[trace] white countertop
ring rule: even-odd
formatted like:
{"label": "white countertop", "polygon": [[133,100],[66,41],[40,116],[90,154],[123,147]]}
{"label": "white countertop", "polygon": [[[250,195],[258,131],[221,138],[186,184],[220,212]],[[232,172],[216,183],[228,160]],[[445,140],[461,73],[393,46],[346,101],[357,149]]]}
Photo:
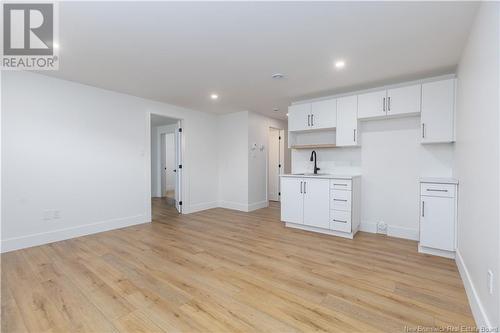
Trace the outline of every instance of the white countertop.
{"label": "white countertop", "polygon": [[444,178],[438,177],[421,177],[420,180],[421,183],[430,183],[449,184],[459,184],[458,179],[452,178],[447,178],[449,177]]}
{"label": "white countertop", "polygon": [[306,178],[313,178],[334,179],[352,179],[356,177],[360,177],[362,175],[356,174],[321,174],[315,175],[308,173],[304,174],[281,174],[280,177],[285,177]]}

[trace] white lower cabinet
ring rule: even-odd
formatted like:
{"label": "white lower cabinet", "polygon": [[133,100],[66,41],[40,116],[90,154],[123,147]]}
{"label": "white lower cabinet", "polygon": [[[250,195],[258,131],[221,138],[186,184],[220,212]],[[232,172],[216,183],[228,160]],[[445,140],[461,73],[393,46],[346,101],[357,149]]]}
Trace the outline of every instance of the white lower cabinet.
{"label": "white lower cabinet", "polygon": [[304,211],[304,215],[303,224],[320,228],[329,228],[329,194],[330,188],[328,179],[323,179],[303,178]]}
{"label": "white lower cabinet", "polygon": [[456,247],[456,211],[457,207],[456,184],[425,183],[421,183],[420,210],[420,223],[419,252],[427,253],[437,255],[453,258]]}
{"label": "white lower cabinet", "polygon": [[281,176],[281,220],[287,223],[288,226],[345,237],[352,238],[358,229],[360,216],[359,209],[359,178],[347,179],[318,178],[314,177],[299,177]]}
{"label": "white lower cabinet", "polygon": [[304,199],[302,191],[303,178],[285,177],[281,177],[281,220],[293,223],[302,224],[303,222],[303,205]]}

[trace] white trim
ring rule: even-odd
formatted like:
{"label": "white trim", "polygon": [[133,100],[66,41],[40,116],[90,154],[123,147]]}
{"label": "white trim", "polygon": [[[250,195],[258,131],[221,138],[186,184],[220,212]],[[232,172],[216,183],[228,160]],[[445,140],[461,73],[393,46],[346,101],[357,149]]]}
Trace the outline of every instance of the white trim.
{"label": "white trim", "polygon": [[269,206],[269,201],[267,200],[263,201],[249,204],[247,206],[247,212],[253,211],[259,209],[265,208]]}
{"label": "white trim", "polygon": [[319,228],[312,226],[287,222],[285,222],[285,226],[297,229],[319,233],[336,236],[351,239],[353,239],[356,232],[352,233],[342,232],[328,229],[320,228]]}
{"label": "white trim", "polygon": [[[387,228],[387,236],[406,239],[413,240],[419,240],[419,233],[418,229],[406,228],[404,227],[388,225]],[[373,233],[377,233],[377,224],[372,222],[362,222],[360,225],[359,230],[365,232]]]}
{"label": "white trim", "polygon": [[419,240],[419,230],[417,229],[408,228],[388,225],[387,228],[387,235],[391,237],[401,238],[406,239],[415,240]]}
{"label": "white trim", "polygon": [[248,211],[248,205],[236,202],[224,201],[219,201],[218,203],[218,207],[228,209],[236,210],[246,212]]}
{"label": "white trim", "polygon": [[218,207],[217,202],[209,202],[205,203],[201,203],[192,205],[187,208],[187,207],[182,208],[184,209],[183,214],[188,214],[197,212],[210,209],[216,208]]}
{"label": "white trim", "polygon": [[471,308],[477,327],[484,328],[492,328],[492,324],[487,315],[478,293],[473,283],[468,270],[462,257],[459,250],[457,248],[456,253],[456,262],[460,275],[462,279]]}
{"label": "white trim", "polygon": [[455,259],[456,255],[454,251],[452,251],[437,249],[420,245],[420,242],[418,245],[418,252],[421,253],[427,254],[444,257],[452,259]]}
{"label": "white trim", "polygon": [[10,238],[1,241],[1,252],[3,253],[16,250],[50,243],[78,237],[131,226],[151,222],[151,219],[145,214],[97,222],[89,224],[46,232],[39,233],[26,236]]}

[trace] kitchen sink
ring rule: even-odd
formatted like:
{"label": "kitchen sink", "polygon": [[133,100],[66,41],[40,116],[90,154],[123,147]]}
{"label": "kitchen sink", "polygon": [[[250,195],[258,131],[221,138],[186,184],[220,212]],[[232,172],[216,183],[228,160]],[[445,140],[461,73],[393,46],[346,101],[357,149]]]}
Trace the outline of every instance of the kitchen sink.
{"label": "kitchen sink", "polygon": [[318,174],[310,173],[297,173],[292,175],[303,176],[321,176],[328,175],[330,174],[324,173],[316,173]]}

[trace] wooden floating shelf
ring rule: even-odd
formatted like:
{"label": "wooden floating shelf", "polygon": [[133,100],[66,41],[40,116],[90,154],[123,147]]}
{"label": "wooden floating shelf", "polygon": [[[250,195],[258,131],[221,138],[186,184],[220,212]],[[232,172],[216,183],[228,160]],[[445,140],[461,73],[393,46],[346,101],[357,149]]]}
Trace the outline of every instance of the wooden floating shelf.
{"label": "wooden floating shelf", "polygon": [[303,145],[292,145],[291,148],[294,149],[303,149],[320,148],[335,148],[337,147],[336,144],[305,144]]}

